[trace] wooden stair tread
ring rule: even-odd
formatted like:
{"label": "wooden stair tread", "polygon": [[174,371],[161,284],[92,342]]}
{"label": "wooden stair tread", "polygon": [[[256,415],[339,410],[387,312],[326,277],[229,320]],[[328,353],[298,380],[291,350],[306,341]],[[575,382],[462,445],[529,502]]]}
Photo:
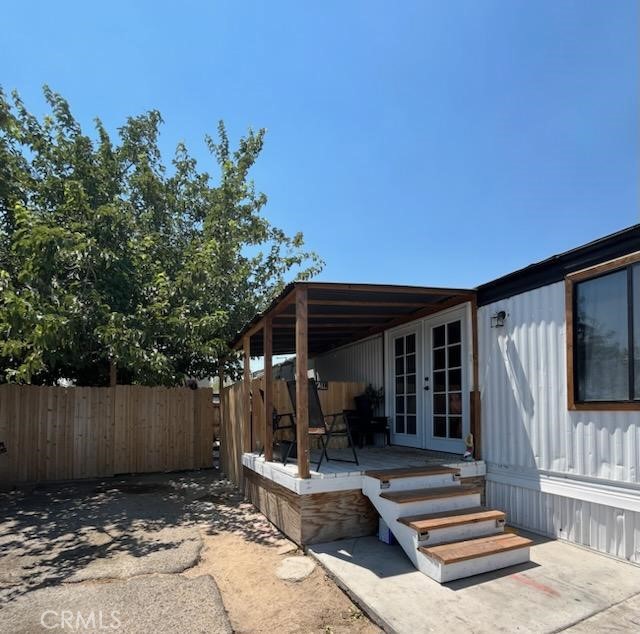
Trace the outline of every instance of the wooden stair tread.
{"label": "wooden stair tread", "polygon": [[450,511],[404,517],[398,518],[398,521],[408,526],[418,532],[423,532],[438,529],[493,520],[499,521],[505,519],[505,513],[497,510],[489,509],[481,506]]}
{"label": "wooden stair tread", "polygon": [[439,561],[445,565],[467,560],[491,555],[527,547],[532,544],[532,540],[510,533],[503,533],[497,535],[433,546],[422,546],[417,549],[424,554]]}
{"label": "wooden stair tread", "polygon": [[366,476],[382,480],[389,480],[410,477],[429,476],[443,474],[460,474],[459,469],[443,466],[425,466],[421,467],[415,467],[376,470],[364,472]]}
{"label": "wooden stair tread", "polygon": [[419,501],[422,501],[481,493],[482,489],[476,486],[462,485],[458,486],[434,487],[402,491],[384,491],[380,493],[380,497],[400,504]]}

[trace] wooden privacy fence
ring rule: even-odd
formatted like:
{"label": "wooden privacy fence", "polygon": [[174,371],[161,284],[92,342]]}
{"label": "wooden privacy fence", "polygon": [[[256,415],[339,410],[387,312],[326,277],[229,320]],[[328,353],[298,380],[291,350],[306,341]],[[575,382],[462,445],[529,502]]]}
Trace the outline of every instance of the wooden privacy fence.
{"label": "wooden privacy fence", "polygon": [[[221,436],[221,470],[233,481],[240,484],[242,476],[242,451],[256,451],[262,449],[264,444],[264,406],[259,390],[264,388],[264,377],[251,380],[251,447],[243,448],[242,443],[245,417],[243,415],[243,382],[238,382],[223,390],[221,405],[222,411]],[[364,392],[366,384],[361,382],[328,382],[327,389],[318,391],[324,414],[341,412],[345,409],[353,409],[355,406],[354,397]],[[276,379],[273,383],[273,405],[279,413],[293,412],[285,381]],[[347,447],[346,437],[336,437],[332,442],[332,447]],[[292,437],[288,431],[278,432],[278,439]],[[313,450],[319,442],[317,438],[310,438],[310,445]]]}
{"label": "wooden privacy fence", "polygon": [[219,430],[219,407],[213,403],[211,390],[201,389],[125,386],[112,388],[82,387],[67,388],[20,385],[0,385],[0,442],[4,442],[7,452],[0,455],[0,483],[77,479],[128,473],[156,472],[211,467],[213,441]]}

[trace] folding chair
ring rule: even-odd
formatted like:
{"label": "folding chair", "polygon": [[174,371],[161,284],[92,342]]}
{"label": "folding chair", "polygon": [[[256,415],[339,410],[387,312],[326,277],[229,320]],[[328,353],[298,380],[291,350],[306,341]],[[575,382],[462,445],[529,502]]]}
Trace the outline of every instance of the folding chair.
{"label": "folding chair", "polygon": [[[293,415],[291,412],[280,414],[274,406],[273,408],[272,413],[272,439],[274,439],[277,431],[292,429],[294,434],[294,440],[295,438],[295,423]],[[294,444],[289,442],[289,446],[286,452],[286,456],[281,456],[282,460],[285,465]],[[263,405],[265,401],[265,396],[263,388],[259,390]],[[289,423],[284,425],[281,424],[281,420],[289,418]],[[258,455],[262,455],[264,448],[263,446]]]}
{"label": "folding chair", "polygon": [[[316,384],[314,379],[308,379],[309,426],[308,433],[312,436],[319,437],[322,448],[321,454],[315,470],[319,470],[323,459],[331,460],[326,449],[332,437],[347,437],[353,454],[354,459],[352,460],[334,458],[333,461],[352,462],[359,465],[355,446],[352,437],[348,419],[344,411],[325,415],[323,412]],[[296,381],[287,381],[287,388],[294,412],[296,412]],[[343,422],[342,428],[336,426],[337,421],[340,417]]]}

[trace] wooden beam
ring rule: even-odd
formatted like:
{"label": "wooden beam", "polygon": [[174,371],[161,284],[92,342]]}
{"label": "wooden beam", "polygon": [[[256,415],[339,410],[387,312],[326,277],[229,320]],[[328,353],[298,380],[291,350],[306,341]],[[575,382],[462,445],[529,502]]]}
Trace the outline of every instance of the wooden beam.
{"label": "wooden beam", "polygon": [[361,305],[365,306],[388,307],[422,307],[428,305],[428,302],[384,301],[380,301],[375,299],[367,300],[358,299],[344,300],[308,300],[308,305],[337,306],[357,306]]}
{"label": "wooden beam", "polygon": [[298,286],[296,290],[296,425],[298,477],[306,479],[310,477],[309,463],[308,404],[308,346],[307,335],[308,295],[306,286]]}
{"label": "wooden beam", "polygon": [[[323,319],[372,319],[385,320],[397,316],[397,313],[376,314],[370,313],[320,313],[310,312],[308,316],[308,320]],[[295,314],[282,314],[277,317],[278,320],[295,320]]]}
{"label": "wooden beam", "polygon": [[394,327],[419,319],[432,315],[465,302],[469,301],[473,299],[465,295],[463,296],[456,296],[438,304],[432,304],[417,311],[404,315],[384,324],[370,329],[365,336],[371,336],[377,334]]}
{"label": "wooden beam", "polygon": [[472,295],[474,291],[467,289],[456,289],[437,287],[418,287],[403,285],[365,284],[335,283],[329,283],[313,282],[310,289],[313,290],[353,291],[383,293],[414,294],[441,295],[464,294]]}
{"label": "wooden beam", "polygon": [[273,461],[273,427],[272,423],[273,407],[272,348],[272,328],[271,317],[267,316],[264,321],[264,391],[264,406],[265,410],[264,415],[264,451],[265,461]]}
{"label": "wooden beam", "polygon": [[[308,323],[308,330],[314,330],[318,329],[350,331],[349,324],[327,324],[323,323],[317,324],[312,324]],[[292,324],[273,324],[273,330],[292,330],[295,326]],[[368,322],[361,322],[352,324],[358,328],[375,326],[379,325],[378,323]]]}
{"label": "wooden beam", "polygon": [[252,431],[251,427],[252,423],[251,410],[251,381],[250,358],[250,335],[243,338],[244,359],[243,386],[243,415],[242,452],[250,452],[253,450],[252,445]]}

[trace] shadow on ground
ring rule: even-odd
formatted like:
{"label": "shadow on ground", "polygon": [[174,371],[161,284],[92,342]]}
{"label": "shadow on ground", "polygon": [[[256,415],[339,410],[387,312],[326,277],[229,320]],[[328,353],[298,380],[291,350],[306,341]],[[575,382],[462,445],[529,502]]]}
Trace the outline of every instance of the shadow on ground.
{"label": "shadow on ground", "polygon": [[216,469],[186,473],[122,477],[88,482],[40,486],[0,493],[0,604],[36,589],[69,581],[103,578],[123,578],[136,574],[180,572],[196,563],[202,546],[202,535],[215,535],[222,532],[240,534],[244,539],[258,543],[273,543],[273,528],[244,501],[236,488],[229,482],[220,478]]}

